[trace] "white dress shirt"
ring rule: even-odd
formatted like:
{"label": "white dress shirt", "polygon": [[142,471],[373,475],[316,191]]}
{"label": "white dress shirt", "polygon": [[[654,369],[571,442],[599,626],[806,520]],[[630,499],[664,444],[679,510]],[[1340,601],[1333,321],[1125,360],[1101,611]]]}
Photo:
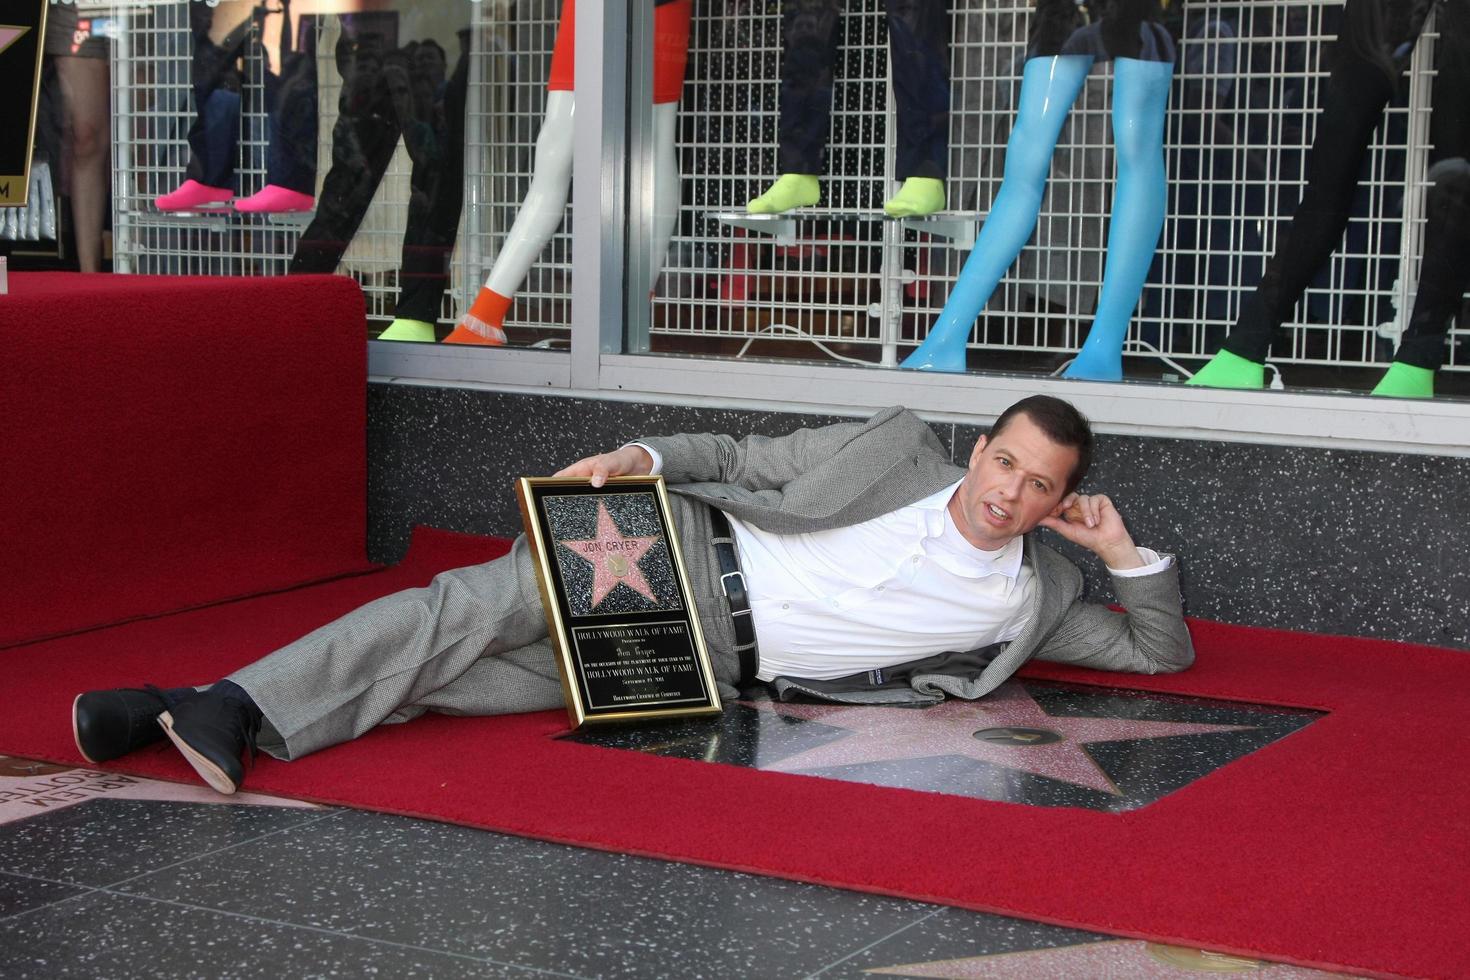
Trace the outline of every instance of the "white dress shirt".
{"label": "white dress shirt", "polygon": [[[779,675],[824,679],[900,664],[947,651],[965,651],[1015,639],[1029,622],[1034,573],[1024,562],[1020,537],[993,553],[976,548],[961,535],[946,507],[959,481],[927,498],[863,523],[825,531],[779,535],[729,517],[750,599],[759,652],[758,678],[767,681]],[[1119,576],[1152,574],[1167,567],[1173,559],[1139,547],[1143,568],[1112,571]],[[654,457],[654,473],[660,472],[662,460],[649,446],[637,443]]]}

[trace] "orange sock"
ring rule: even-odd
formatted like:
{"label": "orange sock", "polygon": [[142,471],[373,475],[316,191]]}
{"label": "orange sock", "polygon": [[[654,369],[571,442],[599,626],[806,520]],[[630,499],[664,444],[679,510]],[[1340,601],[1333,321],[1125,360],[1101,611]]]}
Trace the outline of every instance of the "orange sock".
{"label": "orange sock", "polygon": [[502,326],[512,300],[486,287],[482,287],[475,301],[456,327],[445,339],[445,343],[488,345],[503,345],[508,341]]}

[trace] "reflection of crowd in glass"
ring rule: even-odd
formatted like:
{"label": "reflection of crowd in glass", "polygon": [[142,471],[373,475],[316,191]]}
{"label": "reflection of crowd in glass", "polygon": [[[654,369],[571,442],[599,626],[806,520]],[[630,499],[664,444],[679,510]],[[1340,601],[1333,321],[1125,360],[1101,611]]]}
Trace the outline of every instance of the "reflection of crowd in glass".
{"label": "reflection of crowd in glass", "polygon": [[358,19],[369,15],[344,15],[335,56],[343,81],[338,117],[332,134],[332,163],[322,185],[315,216],[298,243],[290,272],[333,272],[351,242],[402,137],[412,163],[407,222],[403,239],[396,320],[431,325],[438,319],[462,205],[464,177],[463,156],[465,102],[468,71],[465,43],[451,75],[445,50],[433,40],[411,41],[399,48]]}

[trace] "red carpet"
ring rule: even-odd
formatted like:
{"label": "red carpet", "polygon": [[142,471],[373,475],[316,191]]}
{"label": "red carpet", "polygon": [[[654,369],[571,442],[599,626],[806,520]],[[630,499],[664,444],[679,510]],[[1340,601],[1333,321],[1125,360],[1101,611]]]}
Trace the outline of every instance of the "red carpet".
{"label": "red carpet", "polygon": [[[1362,974],[1455,977],[1469,976],[1470,781],[1465,778],[1470,654],[1382,642],[1246,629],[1197,621],[1198,666],[1186,674],[1154,678],[1043,667],[1033,675],[1221,698],[1322,708],[1332,713],[1308,727],[1149,806],[1122,814],[1030,807],[662,758],[551,740],[566,724],[562,712],[498,719],[424,718],[287,765],[263,758],[247,779],[252,790],[414,815],[563,842],[792,878]],[[426,581],[435,569],[482,560],[504,547],[495,541],[425,531],[398,569],[271,596],[14,649],[5,653],[5,718],[0,753],[77,762],[68,725],[68,702],[81,688],[209,680],[379,592]],[[192,776],[174,752],[160,749],[124,759],[126,771],[181,780]]]}
{"label": "red carpet", "polygon": [[0,526],[4,527],[0,577],[0,647],[366,570],[366,339],[363,300],[356,283],[345,277],[212,278],[24,273],[10,276],[10,294],[0,296],[0,470]]}

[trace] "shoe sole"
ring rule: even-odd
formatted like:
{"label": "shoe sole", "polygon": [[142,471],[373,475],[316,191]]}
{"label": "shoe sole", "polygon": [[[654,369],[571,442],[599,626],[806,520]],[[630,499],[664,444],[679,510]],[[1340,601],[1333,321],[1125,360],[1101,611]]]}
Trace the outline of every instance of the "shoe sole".
{"label": "shoe sole", "polygon": [[202,778],[214,789],[222,794],[231,795],[237,791],[238,785],[221,769],[186,743],[174,731],[171,713],[165,711],[159,715],[158,720],[168,738],[175,745],[198,774]]}
{"label": "shoe sole", "polygon": [[80,694],[74,699],[73,706],[72,722],[74,741],[78,751],[84,760],[93,765],[100,765],[103,761],[92,758],[83,747],[78,724],[78,707],[80,699],[85,694]]}

